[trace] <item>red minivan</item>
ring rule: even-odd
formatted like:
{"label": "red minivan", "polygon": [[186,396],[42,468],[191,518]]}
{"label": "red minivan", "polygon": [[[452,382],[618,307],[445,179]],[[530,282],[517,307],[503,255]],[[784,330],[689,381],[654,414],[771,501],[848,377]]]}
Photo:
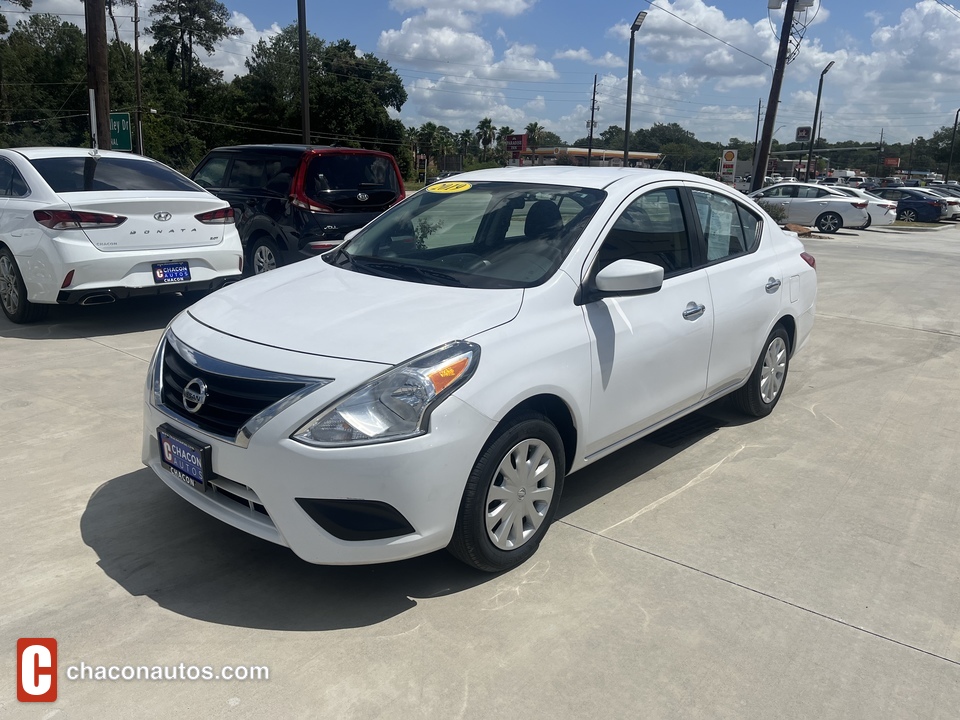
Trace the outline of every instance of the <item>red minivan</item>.
{"label": "red minivan", "polygon": [[259,274],[287,263],[319,254],[340,245],[347,233],[362,226],[406,196],[400,170],[393,156],[385,152],[334,146],[265,144],[221,147],[210,151],[194,170],[190,178],[210,192],[227,201],[237,210],[237,226],[245,251],[249,273]]}

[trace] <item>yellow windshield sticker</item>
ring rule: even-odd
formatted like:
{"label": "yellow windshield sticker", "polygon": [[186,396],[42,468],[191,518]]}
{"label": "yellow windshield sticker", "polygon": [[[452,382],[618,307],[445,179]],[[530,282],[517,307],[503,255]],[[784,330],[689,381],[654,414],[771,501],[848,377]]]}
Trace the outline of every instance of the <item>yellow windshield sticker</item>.
{"label": "yellow windshield sticker", "polygon": [[467,182],[460,182],[452,181],[450,182],[440,182],[430,185],[425,188],[427,192],[436,193],[457,193],[466,191],[473,186]]}

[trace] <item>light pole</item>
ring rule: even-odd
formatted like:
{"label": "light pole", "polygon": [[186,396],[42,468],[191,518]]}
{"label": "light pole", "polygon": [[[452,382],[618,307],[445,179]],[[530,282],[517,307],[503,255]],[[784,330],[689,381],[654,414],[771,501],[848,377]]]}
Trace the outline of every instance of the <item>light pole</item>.
{"label": "light pole", "polygon": [[958,109],[955,117],[955,121],[951,140],[950,153],[948,157],[948,161],[946,173],[944,178],[944,182],[949,181],[955,140],[956,137],[958,120],[960,120],[960,109]]}
{"label": "light pole", "polygon": [[810,183],[810,169],[812,162],[812,158],[814,146],[818,132],[818,120],[820,112],[820,106],[824,77],[834,64],[832,60],[821,72],[818,88],[810,145],[808,153],[808,157],[806,175],[806,180]]}
{"label": "light pole", "polygon": [[628,72],[627,81],[626,114],[625,120],[624,137],[623,166],[626,167],[628,163],[630,126],[632,98],[632,80],[634,65],[635,34],[640,28],[647,14],[647,11],[641,11],[637,16],[631,27],[629,50]]}

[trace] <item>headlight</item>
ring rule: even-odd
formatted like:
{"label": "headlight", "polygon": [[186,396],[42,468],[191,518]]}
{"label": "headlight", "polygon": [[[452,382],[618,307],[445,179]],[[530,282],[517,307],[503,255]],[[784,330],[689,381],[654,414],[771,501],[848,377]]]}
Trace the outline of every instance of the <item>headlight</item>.
{"label": "headlight", "polygon": [[429,417],[432,410],[475,372],[481,350],[478,345],[464,341],[456,341],[430,351],[390,370],[357,389],[332,408],[313,418],[292,436],[294,440],[313,446],[345,446],[390,441],[417,436],[427,432]]}

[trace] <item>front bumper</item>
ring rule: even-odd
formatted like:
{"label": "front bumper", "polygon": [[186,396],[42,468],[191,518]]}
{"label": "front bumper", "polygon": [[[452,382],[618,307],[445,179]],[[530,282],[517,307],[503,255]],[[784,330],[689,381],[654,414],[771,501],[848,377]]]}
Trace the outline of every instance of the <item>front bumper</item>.
{"label": "front bumper", "polygon": [[[466,480],[495,423],[453,395],[440,404],[431,415],[429,434],[406,440],[345,448],[318,448],[304,445],[289,438],[304,422],[342,395],[343,387],[335,381],[292,404],[257,430],[244,446],[190,426],[169,409],[155,405],[150,380],[145,402],[142,461],[182,498],[220,520],[256,536],[291,548],[301,559],[318,564],[369,564],[405,559],[445,548],[452,536]],[[161,462],[157,429],[163,424],[184,436],[210,445],[213,476],[206,491],[193,488],[166,469]],[[377,528],[399,528],[389,532],[368,532],[367,521]]]}

